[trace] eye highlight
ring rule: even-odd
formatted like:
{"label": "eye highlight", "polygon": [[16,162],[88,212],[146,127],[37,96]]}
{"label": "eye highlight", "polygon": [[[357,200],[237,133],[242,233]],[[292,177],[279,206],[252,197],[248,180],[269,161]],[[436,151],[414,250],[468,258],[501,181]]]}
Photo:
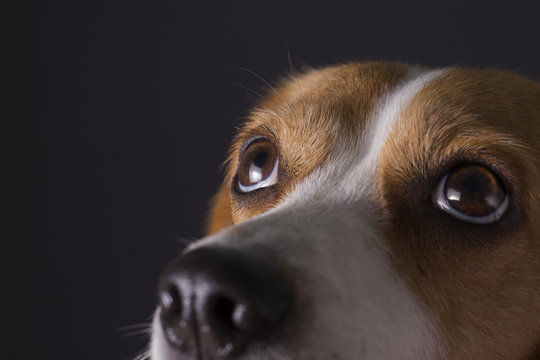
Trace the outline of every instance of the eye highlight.
{"label": "eye highlight", "polygon": [[276,146],[267,139],[261,138],[253,141],[246,148],[241,156],[237,174],[239,191],[246,193],[258,189],[273,185],[278,182],[278,165],[279,161]]}
{"label": "eye highlight", "polygon": [[491,170],[483,166],[477,165],[463,165],[452,170],[442,178],[432,194],[432,200],[437,207],[459,219],[470,223],[481,224],[487,224],[495,222],[506,212],[509,202],[508,195],[499,177]]}

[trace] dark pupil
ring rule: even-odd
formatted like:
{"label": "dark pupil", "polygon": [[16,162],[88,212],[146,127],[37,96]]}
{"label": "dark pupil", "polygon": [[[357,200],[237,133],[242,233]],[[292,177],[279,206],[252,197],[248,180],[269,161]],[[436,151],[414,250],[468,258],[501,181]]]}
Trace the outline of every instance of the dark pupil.
{"label": "dark pupil", "polygon": [[479,185],[477,179],[473,177],[469,177],[464,180],[463,185],[463,191],[464,195],[469,195],[477,193],[479,190]]}
{"label": "dark pupil", "polygon": [[266,163],[268,158],[268,154],[265,152],[261,152],[254,158],[253,163],[254,165],[260,168],[263,168]]}

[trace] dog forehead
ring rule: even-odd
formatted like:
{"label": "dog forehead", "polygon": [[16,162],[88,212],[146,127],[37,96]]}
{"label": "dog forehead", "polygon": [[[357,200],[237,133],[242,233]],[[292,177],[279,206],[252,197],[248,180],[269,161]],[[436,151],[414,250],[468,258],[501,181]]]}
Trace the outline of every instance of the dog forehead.
{"label": "dog forehead", "polygon": [[232,169],[236,168],[239,152],[244,143],[254,136],[261,135],[267,136],[278,145],[281,155],[280,164],[288,175],[295,182],[303,178],[324,163],[328,155],[332,153],[337,145],[347,143],[354,144],[361,140],[362,134],[375,107],[382,97],[393,89],[407,74],[410,68],[406,65],[391,63],[371,63],[365,64],[352,63],[343,65],[308,71],[304,74],[282,81],[282,84],[268,93],[265,99],[250,115],[235,140],[230,159]]}
{"label": "dog forehead", "polygon": [[379,170],[381,156],[389,138],[395,127],[401,118],[403,112],[425,87],[437,78],[444,74],[445,70],[430,70],[411,67],[398,82],[377,97],[371,108],[359,129],[352,129],[338,122],[342,132],[336,130],[332,149],[320,165],[298,189],[292,194],[293,198],[307,198],[312,197],[305,192],[312,192],[317,198],[321,198],[321,191],[331,198],[336,201],[362,201],[381,202],[380,176]]}
{"label": "dog forehead", "polygon": [[[540,117],[540,87],[537,83],[516,75],[495,70],[476,70],[457,68],[449,68],[439,77],[424,86],[402,111],[389,136],[381,155],[380,173],[385,184],[409,181],[412,177],[429,178],[429,170],[437,169],[441,164],[450,159],[465,161],[469,159],[477,160],[481,159],[496,166],[511,181],[515,181],[521,190],[537,188],[536,180],[540,174],[540,163],[537,155],[540,151],[540,147],[537,140],[540,135],[540,128],[537,124]],[[520,178],[514,178],[516,174],[520,174]]]}
{"label": "dog forehead", "polygon": [[347,136],[352,140],[356,140],[360,131],[364,128],[368,119],[379,99],[394,88],[406,75],[409,70],[407,65],[392,63],[371,63],[365,64],[351,63],[343,65],[308,71],[304,74],[286,79],[275,89],[269,93],[265,101],[251,113],[250,119],[243,130],[248,133],[262,128],[270,130],[284,140],[279,143],[283,146],[300,145],[309,145],[312,139],[327,134],[334,137]]}
{"label": "dog forehead", "polygon": [[409,66],[395,63],[371,63],[365,64],[352,63],[338,66],[309,71],[301,75],[283,81],[281,85],[269,92],[262,103],[252,112],[234,140],[228,163],[227,185],[233,181],[243,146],[253,138],[261,135],[266,137],[276,144],[279,150],[279,163],[281,171],[287,181],[281,181],[281,188],[277,196],[269,201],[248,204],[231,200],[232,219],[234,223],[244,220],[261,213],[277,204],[291,192],[297,184],[328,162],[328,157],[336,153],[336,148],[355,146],[360,142],[370,117],[381,98],[399,84],[409,71]]}
{"label": "dog forehead", "polygon": [[537,123],[540,110],[540,86],[536,83],[516,75],[495,70],[477,70],[454,68],[445,69],[443,75],[426,85],[411,101],[404,109],[390,137],[395,140],[395,146],[414,143],[409,147],[417,149],[417,153],[435,152],[439,158],[444,156],[436,151],[440,149],[445,149],[449,146],[460,147],[469,147],[476,143],[480,143],[490,136],[500,138],[491,140],[505,140],[503,136],[508,134],[507,143],[521,143],[526,146],[536,147],[539,134]]}

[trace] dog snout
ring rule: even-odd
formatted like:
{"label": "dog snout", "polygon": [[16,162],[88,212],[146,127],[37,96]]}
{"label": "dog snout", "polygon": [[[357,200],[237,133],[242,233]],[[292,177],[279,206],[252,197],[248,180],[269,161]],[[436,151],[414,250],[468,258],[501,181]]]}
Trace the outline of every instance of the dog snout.
{"label": "dog snout", "polygon": [[165,335],[169,343],[180,352],[195,358],[234,358],[242,354],[251,343],[268,341],[284,325],[292,307],[293,299],[291,287],[283,273],[264,257],[233,249],[207,247],[194,250],[175,259],[165,270],[161,277],[158,292],[158,299],[160,307],[160,320]]}

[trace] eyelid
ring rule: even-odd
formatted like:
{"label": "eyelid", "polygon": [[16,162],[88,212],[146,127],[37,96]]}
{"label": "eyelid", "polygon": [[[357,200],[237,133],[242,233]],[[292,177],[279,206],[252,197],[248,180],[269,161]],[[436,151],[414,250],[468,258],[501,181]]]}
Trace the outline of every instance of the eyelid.
{"label": "eyelid", "polygon": [[254,143],[258,141],[262,141],[263,140],[268,141],[273,144],[276,148],[277,150],[277,147],[273,141],[266,137],[261,135],[256,135],[249,138],[245,141],[243,143],[240,149],[238,157],[238,163],[240,163],[240,161],[243,155],[248,148]]}

